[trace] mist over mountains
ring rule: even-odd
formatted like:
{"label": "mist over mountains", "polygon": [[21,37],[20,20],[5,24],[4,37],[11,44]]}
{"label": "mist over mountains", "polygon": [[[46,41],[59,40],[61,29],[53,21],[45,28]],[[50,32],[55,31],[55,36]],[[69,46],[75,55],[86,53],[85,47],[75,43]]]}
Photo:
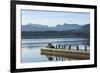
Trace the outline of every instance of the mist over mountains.
{"label": "mist over mountains", "polygon": [[69,30],[67,31],[72,30],[77,30],[86,31],[90,30],[90,24],[79,25],[77,24],[69,24],[65,23],[62,25],[59,24],[55,26],[49,27],[51,26],[39,24],[34,24],[30,23],[26,25],[22,25],[22,31],[65,31]]}

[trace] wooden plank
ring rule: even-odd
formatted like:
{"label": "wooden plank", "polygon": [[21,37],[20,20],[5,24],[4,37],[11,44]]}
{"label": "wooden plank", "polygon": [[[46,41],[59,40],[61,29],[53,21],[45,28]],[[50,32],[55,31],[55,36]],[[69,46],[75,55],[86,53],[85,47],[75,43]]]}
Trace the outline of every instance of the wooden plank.
{"label": "wooden plank", "polygon": [[74,59],[81,59],[79,60],[84,59],[90,59],[90,51],[79,50],[79,51],[73,49],[69,50],[65,49],[61,49],[49,48],[43,48],[45,49],[41,49],[41,54],[44,55],[50,55],[55,56],[66,57]]}

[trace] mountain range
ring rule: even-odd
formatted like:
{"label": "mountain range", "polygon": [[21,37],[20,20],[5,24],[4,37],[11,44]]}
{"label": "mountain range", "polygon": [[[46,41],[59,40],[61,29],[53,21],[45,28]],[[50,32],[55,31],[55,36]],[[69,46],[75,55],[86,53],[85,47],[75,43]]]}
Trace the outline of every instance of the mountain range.
{"label": "mountain range", "polygon": [[90,30],[90,24],[79,25],[77,24],[69,24],[65,23],[61,25],[59,24],[55,26],[49,27],[51,26],[39,24],[34,24],[30,23],[26,25],[22,25],[22,31],[60,31],[73,30],[81,30],[85,31]]}

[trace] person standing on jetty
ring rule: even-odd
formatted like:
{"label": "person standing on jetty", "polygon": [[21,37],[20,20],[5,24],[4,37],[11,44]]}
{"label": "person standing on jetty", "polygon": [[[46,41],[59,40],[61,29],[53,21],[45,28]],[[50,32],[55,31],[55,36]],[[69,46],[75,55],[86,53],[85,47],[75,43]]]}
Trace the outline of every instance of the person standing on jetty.
{"label": "person standing on jetty", "polygon": [[48,48],[55,48],[55,46],[53,46],[50,42],[47,47]]}

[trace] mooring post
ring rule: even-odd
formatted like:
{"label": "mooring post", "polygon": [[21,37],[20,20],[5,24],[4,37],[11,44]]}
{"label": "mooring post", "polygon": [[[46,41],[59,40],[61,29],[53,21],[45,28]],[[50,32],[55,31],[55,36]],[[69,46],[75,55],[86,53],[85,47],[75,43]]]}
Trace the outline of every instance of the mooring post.
{"label": "mooring post", "polygon": [[59,47],[60,49],[60,45],[59,43]]}
{"label": "mooring post", "polygon": [[75,47],[77,48],[77,51],[79,51],[79,46]]}
{"label": "mooring post", "polygon": [[64,44],[64,48],[65,50],[65,46]]}
{"label": "mooring post", "polygon": [[58,60],[56,55],[56,62]]}
{"label": "mooring post", "polygon": [[71,50],[71,44],[69,47],[69,50]]}
{"label": "mooring post", "polygon": [[85,44],[85,51],[87,51],[87,46]]}
{"label": "mooring post", "polygon": [[64,46],[63,44],[63,49],[65,49]]}

